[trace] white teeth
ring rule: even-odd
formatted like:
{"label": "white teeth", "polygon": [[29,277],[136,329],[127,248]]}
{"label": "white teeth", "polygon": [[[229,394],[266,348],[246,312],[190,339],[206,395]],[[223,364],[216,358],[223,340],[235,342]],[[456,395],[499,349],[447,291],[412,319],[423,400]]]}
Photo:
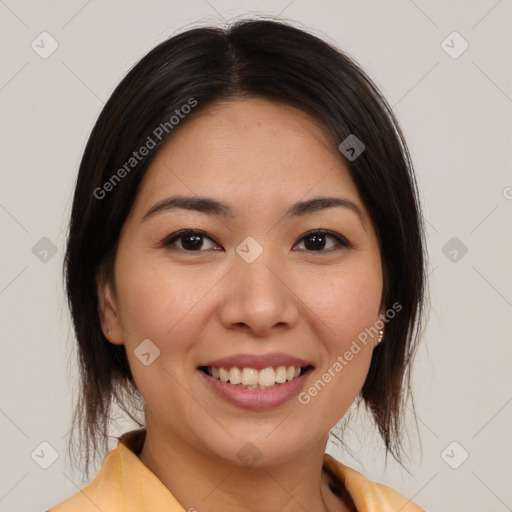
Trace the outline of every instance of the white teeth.
{"label": "white teeth", "polygon": [[275,373],[274,369],[270,367],[271,368],[266,368],[260,371],[259,374],[259,384],[262,386],[273,386],[275,383]]}
{"label": "white teeth", "polygon": [[235,384],[240,384],[242,381],[242,375],[240,371],[237,367],[235,367],[230,369],[229,374],[229,379],[230,383]]}
{"label": "white teeth", "polygon": [[270,366],[259,371],[253,368],[241,368],[237,367],[227,368],[223,368],[207,367],[207,373],[211,376],[224,382],[229,382],[234,385],[251,389],[267,389],[276,385],[285,383],[294,379],[300,376],[302,368],[293,366],[280,366],[275,369]]}
{"label": "white teeth", "polygon": [[241,383],[246,386],[257,385],[259,380],[258,375],[258,371],[252,368],[243,368],[242,373],[242,379]]}
{"label": "white teeth", "polygon": [[286,367],[282,366],[280,366],[276,369],[275,376],[275,382],[279,383],[283,383],[286,382],[287,378],[287,372]]}
{"label": "white teeth", "polygon": [[223,382],[228,382],[229,378],[229,374],[224,368],[220,368],[219,372],[220,380]]}

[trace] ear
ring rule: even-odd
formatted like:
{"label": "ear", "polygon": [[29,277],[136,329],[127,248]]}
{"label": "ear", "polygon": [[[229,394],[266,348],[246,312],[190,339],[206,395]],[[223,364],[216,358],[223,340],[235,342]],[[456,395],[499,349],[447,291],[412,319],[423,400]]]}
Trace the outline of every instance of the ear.
{"label": "ear", "polygon": [[97,278],[98,311],[100,318],[100,322],[104,336],[112,343],[116,345],[123,345],[122,329],[118,313],[117,301],[111,283],[101,278]]}

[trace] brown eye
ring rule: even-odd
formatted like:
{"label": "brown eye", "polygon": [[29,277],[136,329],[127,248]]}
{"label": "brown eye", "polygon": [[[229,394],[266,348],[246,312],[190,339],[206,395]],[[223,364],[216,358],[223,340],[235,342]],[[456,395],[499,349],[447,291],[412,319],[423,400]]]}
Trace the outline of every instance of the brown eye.
{"label": "brown eye", "polygon": [[[316,252],[329,252],[343,248],[348,248],[352,246],[345,238],[338,234],[322,230],[315,231],[312,231],[308,233],[301,238],[304,242],[305,251]],[[334,239],[334,243],[328,241]]]}
{"label": "brown eye", "polygon": [[[204,233],[200,231],[189,230],[185,230],[173,234],[164,241],[163,245],[167,247],[173,246],[176,249],[189,252],[202,252],[218,247],[212,239]],[[206,240],[210,242],[210,247],[204,248]],[[207,241],[205,245],[208,245]]]}

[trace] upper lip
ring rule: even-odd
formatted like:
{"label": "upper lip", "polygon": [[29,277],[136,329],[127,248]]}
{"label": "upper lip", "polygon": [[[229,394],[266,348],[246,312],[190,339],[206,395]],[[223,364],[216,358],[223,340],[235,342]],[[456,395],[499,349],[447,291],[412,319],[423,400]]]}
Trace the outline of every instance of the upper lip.
{"label": "upper lip", "polygon": [[199,365],[199,367],[232,368],[232,367],[247,368],[252,368],[259,370],[270,367],[276,368],[280,366],[287,366],[304,367],[313,366],[309,361],[282,353],[272,353],[263,355],[247,354],[237,354],[214,360]]}

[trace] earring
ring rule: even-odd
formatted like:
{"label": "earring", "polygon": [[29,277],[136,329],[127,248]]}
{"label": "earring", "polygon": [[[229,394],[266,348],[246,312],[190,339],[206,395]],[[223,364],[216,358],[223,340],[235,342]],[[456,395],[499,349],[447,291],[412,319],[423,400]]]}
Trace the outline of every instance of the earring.
{"label": "earring", "polygon": [[383,330],[379,330],[379,337],[377,342],[379,345],[382,341],[384,335],[384,331]]}
{"label": "earring", "polygon": [[110,336],[112,333],[110,329],[107,331]]}

